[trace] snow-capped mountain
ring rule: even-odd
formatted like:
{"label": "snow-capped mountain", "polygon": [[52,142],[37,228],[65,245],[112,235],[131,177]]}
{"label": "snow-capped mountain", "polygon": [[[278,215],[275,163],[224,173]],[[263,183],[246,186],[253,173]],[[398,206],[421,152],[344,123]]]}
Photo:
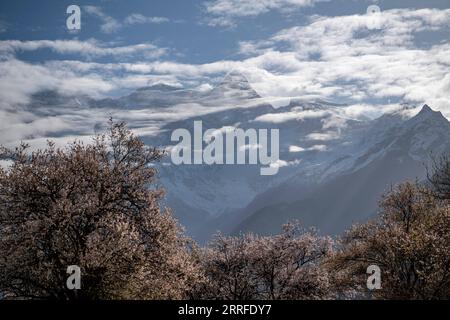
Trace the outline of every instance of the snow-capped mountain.
{"label": "snow-capped mountain", "polygon": [[[405,180],[425,179],[427,163],[431,160],[431,152],[435,155],[445,152],[450,152],[450,122],[439,112],[434,111],[426,104],[417,115],[406,121],[398,113],[388,114],[371,122],[366,130],[367,134],[361,137],[356,144],[363,151],[355,154],[348,169],[306,187],[301,181],[305,178],[301,173],[282,184],[264,193],[260,197],[274,199],[262,206],[254,203],[239,212],[239,223],[234,223],[232,232],[255,231],[265,233],[279,232],[279,225],[289,220],[298,219],[308,225],[317,227],[325,234],[338,234],[355,222],[365,221],[376,213],[378,202],[383,193],[387,192],[391,186]],[[362,145],[368,141],[372,141],[371,145]],[[375,131],[379,134],[374,136]]]}
{"label": "snow-capped mountain", "polygon": [[232,71],[225,76],[222,82],[211,91],[209,97],[216,99],[250,99],[261,98],[259,94],[254,90],[244,75],[236,71]]}
{"label": "snow-capped mountain", "polygon": [[261,233],[279,232],[280,225],[291,219],[299,219],[308,225],[318,226],[325,234],[339,232],[355,221],[362,221],[374,214],[379,196],[393,184],[408,179],[423,178],[425,170],[423,163],[427,161],[431,152],[438,154],[450,150],[450,127],[447,119],[426,105],[414,116],[414,109],[400,107],[375,119],[364,115],[356,116],[344,105],[321,101],[306,101],[299,96],[286,99],[262,97],[254,90],[244,75],[231,71],[218,85],[210,90],[187,89],[165,84],[158,84],[142,88],[120,98],[95,99],[83,96],[63,96],[56,92],[43,92],[35,95],[27,110],[62,122],[61,129],[55,128],[52,132],[53,137],[84,135],[97,132],[111,115],[117,120],[124,120],[150,145],[166,148],[177,143],[169,140],[174,129],[186,128],[192,133],[195,120],[202,120],[203,129],[241,128],[245,129],[280,129],[280,154],[279,173],[273,176],[260,176],[260,165],[173,165],[168,157],[159,168],[159,175],[162,186],[166,188],[166,205],[171,208],[190,234],[200,240],[205,240],[218,230],[231,233],[250,230]]}

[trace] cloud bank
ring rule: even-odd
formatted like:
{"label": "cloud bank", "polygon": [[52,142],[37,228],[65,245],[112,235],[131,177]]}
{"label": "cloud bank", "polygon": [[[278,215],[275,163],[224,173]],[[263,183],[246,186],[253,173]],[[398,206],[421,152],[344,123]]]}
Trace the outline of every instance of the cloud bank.
{"label": "cloud bank", "polygon": [[[382,12],[381,28],[374,30],[367,28],[367,15],[354,15],[333,17],[323,16],[312,16],[307,24],[280,30],[267,38],[241,42],[236,50],[240,52],[240,60],[221,60],[203,64],[188,64],[166,59],[167,50],[150,43],[123,46],[91,40],[33,40],[29,41],[9,40],[0,41],[0,115],[3,123],[17,123],[17,127],[3,128],[2,135],[12,135],[11,139],[18,138],[10,132],[28,132],[22,138],[30,134],[21,124],[29,122],[29,117],[35,117],[28,112],[18,113],[16,107],[28,103],[31,95],[42,90],[55,90],[68,94],[85,94],[95,96],[107,96],[124,89],[131,90],[154,83],[163,82],[208,90],[226,73],[233,69],[243,72],[260,95],[264,97],[299,97],[305,100],[323,99],[349,104],[341,116],[326,120],[323,124],[323,130],[345,127],[346,117],[353,118],[374,117],[403,103],[414,105],[429,104],[450,119],[450,44],[445,37],[430,43],[420,41],[431,34],[447,34],[450,24],[450,10],[426,9],[415,10],[397,9]],[[274,113],[261,116],[255,121],[276,123],[313,117],[322,118],[327,111],[294,110],[287,112]],[[61,58],[37,63],[19,59],[22,52],[33,52],[38,50],[49,50]],[[73,120],[61,117],[37,123],[37,131],[43,132],[49,128],[69,128]],[[177,114],[170,113],[162,115],[137,114],[129,115],[147,119],[153,131],[153,118],[173,119],[189,114],[185,112]],[[127,23],[146,23],[147,17],[133,16]],[[326,141],[334,137],[315,135],[311,140]],[[192,115],[200,109],[193,106]],[[302,152],[297,148],[293,147],[291,152]],[[212,11],[218,12],[224,7],[220,6]],[[264,12],[264,5],[256,11]],[[213,1],[226,5],[226,1]],[[69,61],[65,55],[72,55]],[[178,110],[186,110],[187,105]]]}

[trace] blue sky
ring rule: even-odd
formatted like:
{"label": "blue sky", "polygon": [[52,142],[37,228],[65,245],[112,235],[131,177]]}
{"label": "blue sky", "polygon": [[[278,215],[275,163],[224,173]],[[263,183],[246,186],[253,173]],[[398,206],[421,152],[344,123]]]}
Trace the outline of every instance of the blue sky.
{"label": "blue sky", "polygon": [[[146,85],[162,82],[188,87],[208,88],[218,82],[226,72],[236,69],[244,73],[258,92],[264,96],[302,97],[314,99],[320,98],[351,104],[370,105],[386,105],[402,102],[413,104],[428,103],[450,115],[449,101],[450,5],[449,0],[377,0],[209,0],[123,1],[115,0],[91,1],[34,1],[16,0],[0,2],[0,101],[9,107],[25,103],[34,92],[49,89],[71,94],[80,93],[97,96],[118,95]],[[81,31],[74,33],[66,29],[66,8],[72,4],[81,6]],[[367,9],[372,4],[381,8],[381,26],[374,29],[367,26]]]}
{"label": "blue sky", "polygon": [[[19,40],[64,39],[68,40],[73,39],[86,40],[94,38],[100,41],[118,43],[126,45],[149,42],[168,49],[165,59],[187,63],[204,63],[228,59],[241,59],[238,50],[240,41],[263,39],[284,28],[306,24],[311,15],[335,16],[341,15],[364,14],[369,4],[377,4],[384,10],[395,8],[449,8],[449,3],[445,0],[402,0],[377,1],[365,0],[345,0],[319,1],[311,5],[293,5],[288,3],[271,9],[248,11],[248,16],[228,15],[224,12],[216,14],[208,11],[208,7],[219,1],[179,0],[137,0],[125,1],[115,0],[93,1],[59,1],[45,0],[39,1],[17,0],[15,1],[1,1],[0,6],[0,19],[3,31],[0,35],[1,40],[15,39]],[[82,9],[82,30],[76,34],[69,33],[65,26],[66,16],[65,11],[69,4],[78,4]],[[146,17],[157,17],[167,19],[160,22],[125,24],[125,19],[134,14],[139,14]],[[104,20],[86,10],[87,6],[94,6],[117,24],[110,30],[103,30]],[[37,61],[55,57],[45,52],[33,52],[33,54],[23,55],[24,59]],[[214,25],[214,18],[226,19],[231,25]],[[231,3],[240,1],[228,1]]]}

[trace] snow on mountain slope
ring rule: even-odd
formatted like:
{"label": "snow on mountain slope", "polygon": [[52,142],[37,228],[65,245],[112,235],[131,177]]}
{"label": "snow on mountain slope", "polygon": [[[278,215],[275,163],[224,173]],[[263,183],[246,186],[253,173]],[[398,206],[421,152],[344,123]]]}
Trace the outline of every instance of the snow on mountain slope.
{"label": "snow on mountain slope", "polygon": [[[173,165],[168,157],[159,167],[161,184],[168,190],[165,205],[171,208],[191,235],[205,239],[218,230],[233,232],[241,229],[268,232],[292,216],[334,231],[322,221],[333,219],[326,215],[333,211],[338,223],[361,217],[366,218],[372,209],[380,191],[389,183],[419,176],[423,167],[421,163],[430,150],[441,152],[447,148],[441,141],[450,140],[444,134],[449,122],[441,115],[426,107],[411,119],[412,110],[402,108],[373,120],[365,114],[355,116],[350,106],[322,101],[308,101],[300,97],[284,98],[260,97],[243,75],[237,72],[231,72],[212,90],[187,89],[165,84],[158,84],[142,88],[120,98],[95,99],[83,96],[63,96],[55,92],[43,92],[35,95],[27,108],[30,118],[57,124],[50,131],[40,125],[39,131],[28,135],[24,140],[31,143],[49,138],[61,139],[63,143],[70,137],[90,135],[104,128],[107,118],[112,115],[115,120],[124,120],[147,144],[164,148],[176,144],[169,139],[174,129],[184,128],[192,132],[194,120],[202,120],[203,130],[230,127],[246,129],[280,129],[280,158],[283,164],[275,176],[260,176],[260,165]],[[351,213],[346,212],[346,203],[361,203]],[[377,182],[370,191],[367,186],[369,177]],[[309,209],[304,217],[299,215],[298,207]],[[360,190],[366,190],[366,194],[359,194]],[[265,220],[269,227],[264,227]]]}
{"label": "snow on mountain slope", "polygon": [[[409,120],[405,120],[396,113],[389,115],[384,115],[382,119],[375,120],[367,130],[367,136],[362,137],[361,141],[366,141],[372,139],[373,145],[365,146],[365,150],[361,155],[357,154],[352,160],[352,166],[347,170],[315,184],[310,184],[310,188],[305,190],[302,183],[304,176],[300,175],[288,181],[283,185],[267,191],[262,197],[273,199],[272,203],[267,203],[263,206],[255,207],[249,206],[249,211],[243,210],[238,214],[242,217],[240,222],[232,227],[231,232],[252,231],[263,233],[274,233],[279,231],[279,226],[291,219],[299,219],[305,224],[317,227],[324,233],[331,234],[338,234],[355,222],[361,222],[366,220],[376,212],[378,200],[383,193],[389,190],[390,186],[405,180],[423,179],[425,175],[425,165],[430,159],[431,152],[438,154],[444,152],[450,152],[450,123],[444,118],[440,112],[435,112],[425,105],[419,113]],[[388,130],[379,131],[381,122],[388,123]],[[376,131],[381,132],[375,139],[372,135]]]}
{"label": "snow on mountain slope", "polygon": [[212,100],[221,99],[252,99],[261,98],[259,94],[254,90],[244,75],[236,71],[232,71],[225,76],[221,83],[217,86],[209,93],[208,98]]}

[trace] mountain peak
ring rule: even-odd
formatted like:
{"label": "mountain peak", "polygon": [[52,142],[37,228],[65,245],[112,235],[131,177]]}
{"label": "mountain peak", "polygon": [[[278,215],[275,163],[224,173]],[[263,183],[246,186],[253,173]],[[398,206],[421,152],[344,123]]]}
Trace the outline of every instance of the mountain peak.
{"label": "mountain peak", "polygon": [[234,70],[225,75],[220,84],[213,89],[212,94],[214,96],[229,98],[233,97],[236,98],[247,99],[260,98],[259,94],[254,90],[245,76],[238,71]]}
{"label": "mountain peak", "polygon": [[418,113],[420,114],[435,113],[435,111],[431,109],[431,107],[426,104],[422,107],[422,108],[420,112]]}
{"label": "mountain peak", "polygon": [[441,112],[437,111],[434,111],[431,107],[426,104],[425,104],[419,113],[408,121],[409,125],[415,126],[416,125],[422,123],[427,123],[430,125],[435,126],[439,126],[440,124],[445,125],[449,124],[448,120],[443,116]]}
{"label": "mountain peak", "polygon": [[420,112],[415,116],[418,117],[432,117],[437,119],[440,118],[446,119],[442,114],[442,113],[438,111],[434,111],[431,107],[426,104],[422,107],[422,108]]}
{"label": "mountain peak", "polygon": [[232,71],[225,75],[224,79],[223,77],[222,83],[249,83],[247,78],[240,72],[236,70],[232,70]]}

